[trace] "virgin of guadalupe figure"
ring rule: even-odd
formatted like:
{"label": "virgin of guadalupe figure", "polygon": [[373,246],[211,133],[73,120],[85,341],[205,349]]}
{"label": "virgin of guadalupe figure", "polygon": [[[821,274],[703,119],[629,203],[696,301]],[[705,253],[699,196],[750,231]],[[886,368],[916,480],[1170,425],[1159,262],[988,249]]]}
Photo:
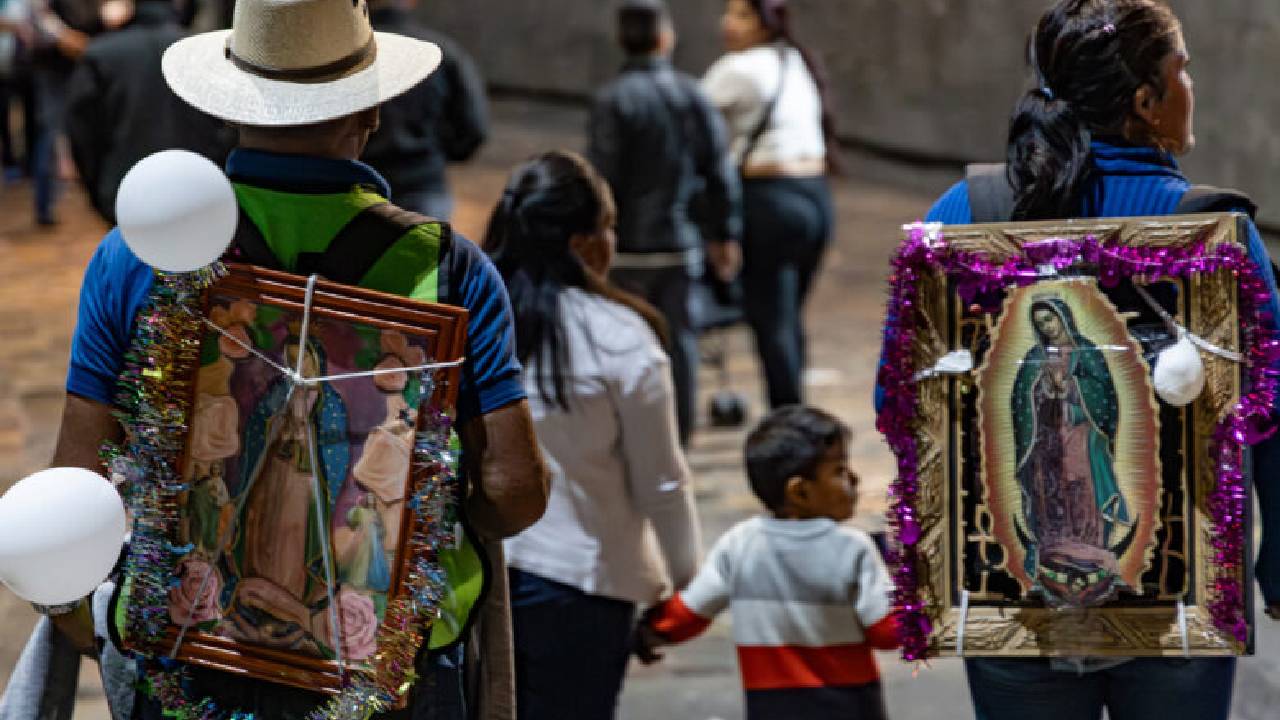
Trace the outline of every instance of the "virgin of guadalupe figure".
{"label": "virgin of guadalupe figure", "polygon": [[[290,395],[291,381],[283,376],[273,383],[251,412],[246,424],[239,492],[249,492],[233,554],[242,586],[254,589],[242,595],[232,616],[238,638],[279,647],[299,648],[313,642],[322,654],[331,654],[312,627],[314,617],[326,617],[321,607],[327,600],[327,579],[322,542],[328,542],[335,501],[351,467],[347,409],[339,393],[327,384],[297,386]],[[324,351],[308,342],[304,362],[304,377],[326,373]],[[287,366],[294,366],[299,348],[297,338],[286,341],[284,356]],[[313,475],[321,494],[319,515],[313,489]],[[318,466],[312,464],[308,434],[317,452]]]}
{"label": "virgin of guadalupe figure", "polygon": [[1130,509],[1116,479],[1113,461],[1120,408],[1114,383],[1102,351],[1079,332],[1070,307],[1059,297],[1035,299],[1029,314],[1038,343],[1023,356],[1010,399],[1016,443],[1016,476],[1021,489],[1023,514],[1027,527],[1018,531],[1026,550],[1025,569],[1054,605],[1087,606],[1105,601],[1117,586],[1119,567],[1115,543],[1124,529],[1134,526]]}

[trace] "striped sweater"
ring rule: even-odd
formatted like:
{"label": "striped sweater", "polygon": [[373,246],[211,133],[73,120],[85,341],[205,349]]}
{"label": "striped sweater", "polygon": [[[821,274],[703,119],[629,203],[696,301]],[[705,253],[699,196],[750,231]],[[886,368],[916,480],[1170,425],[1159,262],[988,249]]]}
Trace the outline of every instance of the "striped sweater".
{"label": "striped sweater", "polygon": [[700,634],[722,610],[729,608],[750,718],[782,717],[763,708],[779,706],[779,695],[785,696],[786,718],[832,717],[831,711],[840,710],[840,717],[879,717],[873,713],[850,712],[862,704],[880,705],[877,665],[872,650],[897,647],[896,627],[891,610],[891,580],[872,540],[864,533],[827,519],[791,520],[757,517],[736,525],[717,542],[693,582],[650,615],[651,628],[670,642],[681,642]]}

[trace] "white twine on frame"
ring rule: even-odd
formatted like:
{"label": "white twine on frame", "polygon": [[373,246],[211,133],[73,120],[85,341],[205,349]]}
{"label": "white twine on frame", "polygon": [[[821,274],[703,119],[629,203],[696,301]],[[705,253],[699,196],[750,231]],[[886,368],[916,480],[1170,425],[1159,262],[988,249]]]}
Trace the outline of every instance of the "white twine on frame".
{"label": "white twine on frame", "polygon": [[1202,350],[1236,363],[1243,363],[1243,357],[1240,353],[1223,348],[1191,332],[1176,321],[1148,292],[1143,286],[1134,282],[1133,287],[1137,293],[1148,305],[1166,324],[1170,331],[1179,339],[1185,337]]}
{"label": "white twine on frame", "polygon": [[917,372],[913,378],[913,382],[920,382],[924,380],[943,375],[963,375],[973,371],[974,363],[972,353],[967,348],[948,353],[940,358],[933,367]]}
{"label": "white twine on frame", "polygon": [[1184,657],[1191,658],[1185,602],[1180,598],[1177,602],[1177,622],[1180,635],[1182,649]]}
{"label": "white twine on frame", "polygon": [[[422,372],[459,367],[465,362],[465,357],[450,361],[312,377],[304,376],[307,339],[310,329],[315,287],[320,276],[313,274],[307,280],[298,344],[299,350],[295,366],[292,370],[273,360],[256,348],[205,317],[200,318],[204,324],[262,361],[288,379],[290,383],[284,402],[268,421],[271,427],[267,447],[273,446],[284,423],[277,422],[288,408],[297,388],[313,388],[325,383],[399,373]],[[346,666],[342,650],[343,638],[339,611],[336,600],[335,570],[328,536],[325,531],[325,523],[319,521],[317,528],[325,568],[330,630],[336,661],[345,674]],[[250,492],[263,470],[267,454],[264,450],[241,492],[235,514],[220,539],[213,567],[220,563],[227,540],[234,534]],[[311,471],[312,490],[318,519],[324,516],[320,490],[319,457],[308,416],[308,429],[306,433]],[[194,618],[189,616],[182,626],[170,654],[170,659],[175,659]],[[201,599],[214,572],[205,573],[195,597]]]}
{"label": "white twine on frame", "polygon": [[957,656],[962,657],[965,655],[965,637],[967,618],[970,606],[970,591],[962,588],[961,597],[960,617],[957,632]]}

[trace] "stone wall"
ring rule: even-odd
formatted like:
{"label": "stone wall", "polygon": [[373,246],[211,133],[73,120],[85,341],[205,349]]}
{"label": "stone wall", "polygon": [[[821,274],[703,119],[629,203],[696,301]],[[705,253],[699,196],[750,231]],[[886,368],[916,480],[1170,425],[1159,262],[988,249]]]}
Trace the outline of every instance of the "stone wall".
{"label": "stone wall", "polygon": [[[821,54],[831,72],[841,134],[858,143],[927,158],[958,161],[1001,157],[1008,113],[1024,84],[1023,45],[1030,26],[1044,6],[1042,0],[793,0],[798,34]],[[1186,160],[1186,170],[1197,181],[1243,188],[1264,206],[1264,219],[1280,225],[1280,113],[1280,85],[1265,79],[1280,59],[1280,4],[1272,0],[1172,0],[1186,27],[1197,80],[1199,150]],[[454,36],[475,54],[490,82],[496,86],[583,96],[614,74],[621,58],[612,41],[613,3],[609,0],[427,0],[420,12],[428,23]],[[677,65],[700,74],[719,54],[719,0],[670,0],[681,36]]]}

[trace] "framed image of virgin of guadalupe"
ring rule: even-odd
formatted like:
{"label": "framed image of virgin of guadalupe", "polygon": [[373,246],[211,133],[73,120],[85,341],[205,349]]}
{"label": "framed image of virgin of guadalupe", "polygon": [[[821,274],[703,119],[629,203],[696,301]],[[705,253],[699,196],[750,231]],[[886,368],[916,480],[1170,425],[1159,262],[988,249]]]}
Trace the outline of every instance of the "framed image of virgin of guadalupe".
{"label": "framed image of virgin of guadalupe", "polygon": [[442,587],[438,551],[457,542],[455,448],[449,430],[450,412],[456,400],[467,321],[466,310],[356,288],[230,263],[221,277],[159,276],[152,303],[140,317],[139,356],[131,360],[123,386],[135,388],[124,464],[112,463],[132,475],[135,533],[125,573],[127,600],[119,609],[122,639],[129,648],[149,655],[309,689],[350,694],[342,701],[396,703],[411,682],[413,658],[428,633]]}
{"label": "framed image of virgin of guadalupe", "polygon": [[899,473],[891,489],[897,604],[904,609],[904,656],[1218,656],[1252,652],[1249,444],[1263,435],[1276,388],[1267,366],[1277,342],[1266,318],[1270,293],[1247,251],[1241,217],[1233,215],[1186,216],[960,226],[912,225],[895,258],[881,385],[886,393],[878,424],[898,457]]}

